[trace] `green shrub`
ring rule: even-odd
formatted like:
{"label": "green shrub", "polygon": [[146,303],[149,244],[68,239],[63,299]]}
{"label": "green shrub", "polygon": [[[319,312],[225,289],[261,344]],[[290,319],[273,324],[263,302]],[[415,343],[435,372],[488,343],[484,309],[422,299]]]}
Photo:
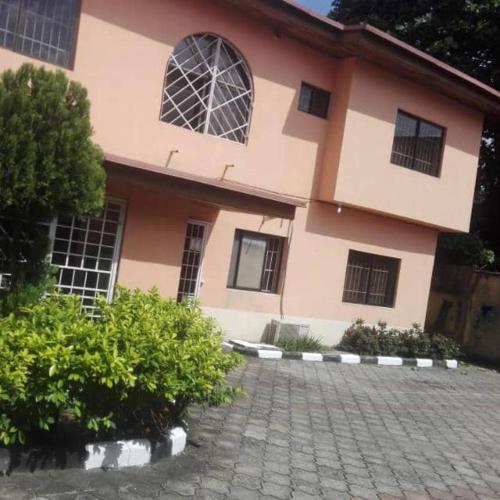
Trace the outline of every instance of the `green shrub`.
{"label": "green shrub", "polygon": [[171,300],[163,300],[155,290],[146,293],[119,289],[113,304],[107,304],[99,298],[100,320],[92,320],[82,311],[79,299],[73,296],[53,295],[26,309],[21,316],[10,315],[0,320],[0,439],[6,445],[17,442],[24,442],[26,434],[34,429],[53,430],[62,412],[69,412],[75,420],[93,432],[139,432],[155,434],[164,432],[170,426],[181,423],[191,403],[216,405],[230,403],[240,390],[225,385],[226,374],[241,362],[239,355],[222,351],[220,330],[213,320],[204,316],[198,307],[189,307]]}
{"label": "green shrub", "polygon": [[407,330],[387,329],[386,323],[380,322],[375,326],[367,326],[362,319],[358,319],[346,330],[337,348],[343,350],[362,355],[378,355],[410,357],[408,358],[421,357],[436,359],[454,358],[460,355],[460,346],[452,339],[439,334],[426,334],[417,323]]}
{"label": "green shrub", "polygon": [[277,345],[286,351],[291,352],[318,352],[324,349],[320,338],[308,335],[299,335],[297,338],[283,339],[278,340]]}

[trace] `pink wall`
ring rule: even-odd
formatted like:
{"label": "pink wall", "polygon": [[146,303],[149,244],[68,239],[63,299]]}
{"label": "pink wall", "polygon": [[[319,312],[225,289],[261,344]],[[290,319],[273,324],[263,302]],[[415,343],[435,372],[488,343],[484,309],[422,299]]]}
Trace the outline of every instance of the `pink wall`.
{"label": "pink wall", "polygon": [[[283,36],[276,39],[272,26],[254,23],[216,2],[197,0],[150,0],[142,2],[139,16],[135,0],[83,0],[74,71],[67,71],[70,77],[83,83],[89,90],[96,140],[106,152],[163,166],[173,149],[180,151],[172,159],[169,167],[210,177],[221,177],[227,164],[235,164],[225,178],[295,196],[309,198],[318,193],[323,201],[334,201],[442,228],[468,230],[482,121],[481,115],[441,96],[360,61],[348,60],[336,61]],[[255,87],[253,112],[248,143],[243,145],[190,131],[159,120],[163,82],[167,61],[175,45],[184,37],[195,32],[213,32],[226,38],[237,47],[246,59],[252,73]],[[395,166],[389,163],[396,113],[398,107],[437,122],[448,128],[442,177],[438,179]],[[331,119],[326,121],[297,110],[298,94],[302,80],[332,91]],[[33,60],[0,48],[0,70]]]}
{"label": "pink wall", "polygon": [[[483,121],[482,114],[436,93],[399,78],[368,63],[351,60],[344,63],[339,84],[349,88],[343,94],[348,106],[338,107],[335,111],[329,133],[328,147],[323,168],[324,180],[320,188],[320,199],[338,202],[449,230],[468,231],[469,227]],[[390,157],[398,108],[445,127],[445,145],[440,177],[434,177],[391,164]]]}
{"label": "pink wall", "polygon": [[[146,289],[156,285],[164,296],[176,297],[187,220],[191,218],[211,223],[205,253],[202,275],[204,283],[199,294],[203,306],[258,313],[309,318],[332,319],[348,322],[360,317],[371,323],[384,320],[393,325],[408,326],[413,322],[424,322],[437,234],[435,230],[347,208],[339,214],[331,204],[312,202],[307,209],[299,209],[295,222],[225,210],[165,195],[160,192],[147,192],[127,184],[111,184],[108,189],[109,194],[127,201],[127,211],[118,278],[119,284]],[[234,233],[237,228],[287,237],[289,245],[282,294],[271,294],[226,288]],[[399,258],[401,265],[395,307],[391,308],[343,303],[342,296],[348,253],[350,249]]]}
{"label": "pink wall", "polygon": [[[95,139],[105,152],[163,166],[172,150],[179,150],[168,167],[212,178],[220,178],[227,164],[235,164],[225,178],[308,200],[308,208],[298,209],[296,221],[292,222],[223,210],[124,185],[109,185],[109,194],[128,200],[127,217],[118,280],[125,286],[147,288],[155,285],[167,296],[176,296],[186,223],[190,216],[213,223],[206,250],[201,301],[207,307],[256,313],[349,321],[361,316],[371,323],[383,319],[401,327],[424,319],[437,234],[437,230],[396,219],[411,221],[430,226],[460,230],[468,229],[482,119],[478,113],[372,66],[353,60],[336,61],[285,37],[275,38],[272,26],[254,23],[214,1],[202,0],[147,0],[139,3],[133,0],[83,0],[75,68],[67,74],[87,87],[91,101]],[[253,76],[255,95],[248,145],[243,145],[182,129],[159,121],[162,88],[167,61],[175,45],[185,36],[197,32],[212,32],[227,38],[245,56]],[[226,287],[230,253],[236,227],[291,237],[285,284],[282,295],[231,290]],[[442,178],[435,178],[389,164],[396,112],[400,108],[448,127]],[[386,308],[342,303],[342,291],[349,248],[399,258],[402,262],[395,308]],[[296,110],[302,80],[333,92],[329,122]],[[0,48],[0,70],[17,67],[28,58]],[[346,207],[339,215],[333,202],[363,208],[365,212]],[[329,204],[313,200],[318,196]]]}

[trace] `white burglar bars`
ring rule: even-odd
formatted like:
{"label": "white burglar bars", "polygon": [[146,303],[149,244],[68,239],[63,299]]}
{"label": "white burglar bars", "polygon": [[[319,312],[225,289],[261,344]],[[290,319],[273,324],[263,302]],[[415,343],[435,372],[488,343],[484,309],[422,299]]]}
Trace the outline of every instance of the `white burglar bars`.
{"label": "white burglar bars", "polygon": [[250,73],[243,59],[229,44],[219,37],[209,34],[195,34],[184,39],[178,44],[169,60],[165,80],[160,118],[162,121],[198,132],[215,136],[242,143],[246,142],[249,126],[252,103],[252,87]]}
{"label": "white burglar bars", "polygon": [[123,201],[107,199],[101,217],[85,218],[61,217],[55,223],[52,233],[54,237],[51,256],[51,263],[59,268],[57,276],[57,288],[60,292],[81,295],[82,304],[92,315],[95,310],[95,298],[102,293],[110,301],[113,294],[124,219],[125,205]]}
{"label": "white burglar bars", "polygon": [[177,299],[178,301],[194,299],[198,296],[201,274],[201,269],[207,228],[207,224],[202,222],[190,221],[187,225],[179,284]]}

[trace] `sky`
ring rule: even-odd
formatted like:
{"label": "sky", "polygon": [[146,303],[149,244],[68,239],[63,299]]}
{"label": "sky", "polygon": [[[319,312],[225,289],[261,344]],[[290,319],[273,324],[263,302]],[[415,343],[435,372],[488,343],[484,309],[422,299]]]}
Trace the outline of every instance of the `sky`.
{"label": "sky", "polygon": [[324,15],[329,12],[332,1],[330,0],[299,0],[297,1],[306,7],[319,13]]}

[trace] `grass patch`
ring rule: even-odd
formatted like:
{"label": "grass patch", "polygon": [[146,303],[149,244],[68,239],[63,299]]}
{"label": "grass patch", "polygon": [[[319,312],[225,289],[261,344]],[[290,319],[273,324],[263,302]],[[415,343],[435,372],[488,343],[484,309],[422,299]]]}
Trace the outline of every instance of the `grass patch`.
{"label": "grass patch", "polygon": [[277,346],[289,352],[319,352],[326,349],[325,348],[322,343],[321,338],[308,335],[300,335],[295,338],[285,339],[281,339],[277,341]]}

